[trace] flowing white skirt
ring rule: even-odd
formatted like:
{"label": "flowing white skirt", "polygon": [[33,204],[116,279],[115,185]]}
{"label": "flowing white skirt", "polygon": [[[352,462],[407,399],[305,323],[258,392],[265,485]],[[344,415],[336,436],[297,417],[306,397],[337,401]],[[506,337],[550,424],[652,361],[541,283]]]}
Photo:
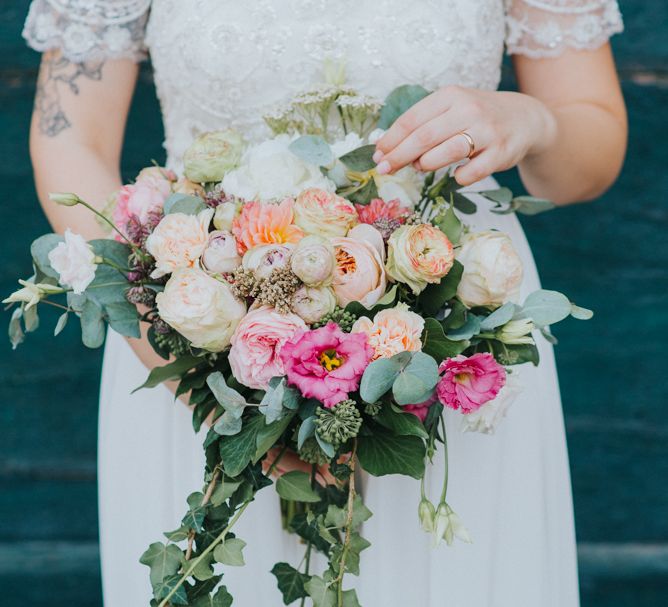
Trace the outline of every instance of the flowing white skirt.
{"label": "flowing white skirt", "polygon": [[[362,578],[349,577],[349,584],[356,586],[362,606],[372,607],[575,607],[579,604],[575,540],[569,468],[557,375],[552,348],[539,336],[541,366],[522,365],[519,375],[524,388],[494,436],[460,432],[460,414],[447,410],[450,465],[449,501],[471,534],[474,543],[431,548],[431,539],[418,528],[419,482],[403,477],[363,478],[364,500],[374,514],[361,532],[373,545],[362,554]],[[104,607],[148,607],[151,594],[147,568],[137,561],[151,542],[163,540],[162,532],[177,528],[186,509],[186,495],[202,488],[203,434],[194,435],[188,410],[163,387],[130,393],[145,380],[147,372],[122,337],[110,332],[107,340],[101,390],[99,433],[99,508]],[[227,568],[224,579],[238,607],[272,607],[283,604],[270,567],[282,560],[297,566],[305,552],[297,537],[282,531],[277,493],[270,486],[259,493],[234,530],[247,543],[245,568]],[[480,202],[478,214],[465,220],[476,229],[496,228],[510,235],[526,266],[522,297],[540,286],[529,245],[516,217],[490,214],[488,203]],[[441,456],[427,472],[427,491],[437,501],[443,475]]]}

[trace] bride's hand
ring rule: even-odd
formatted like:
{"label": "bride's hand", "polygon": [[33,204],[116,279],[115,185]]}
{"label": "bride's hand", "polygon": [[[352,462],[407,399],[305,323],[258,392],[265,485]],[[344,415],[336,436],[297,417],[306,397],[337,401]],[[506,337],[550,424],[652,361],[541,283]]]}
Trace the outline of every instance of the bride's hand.
{"label": "bride's hand", "polygon": [[[290,450],[286,450],[271,473],[277,478],[288,472],[295,471],[302,471],[311,474],[312,466],[300,459],[296,453]],[[322,485],[337,484],[329,469],[328,465],[318,467],[316,474],[316,480]],[[267,456],[263,461],[263,470],[266,474],[268,470],[276,459],[281,454],[281,449],[275,447],[268,452]]]}
{"label": "bride's hand", "polygon": [[432,171],[468,158],[471,150],[470,140],[461,133],[468,133],[475,146],[471,161],[455,170],[455,178],[461,186],[470,185],[496,172],[513,167],[528,155],[539,153],[551,144],[556,136],[556,121],[552,113],[542,102],[528,95],[510,92],[491,92],[448,85],[429,95],[406,111],[378,141],[374,158],[379,174],[387,174],[412,163],[419,170]]}

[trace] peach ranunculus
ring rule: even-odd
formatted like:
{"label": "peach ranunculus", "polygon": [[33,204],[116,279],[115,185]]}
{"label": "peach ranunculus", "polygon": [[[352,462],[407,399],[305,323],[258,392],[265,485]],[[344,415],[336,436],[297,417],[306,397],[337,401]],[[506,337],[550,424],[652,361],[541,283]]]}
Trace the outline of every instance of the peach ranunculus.
{"label": "peach ranunculus", "polygon": [[424,327],[424,319],[417,314],[411,311],[405,303],[399,303],[395,307],[383,310],[377,313],[372,320],[367,317],[360,317],[353,325],[352,332],[362,332],[367,335],[369,344],[374,350],[373,359],[382,358],[389,358],[400,352],[407,351],[420,351],[422,347],[421,337]]}
{"label": "peach ranunculus", "polygon": [[415,225],[404,225],[394,232],[388,242],[387,273],[396,281],[407,284],[417,296],[429,283],[437,283],[448,274],[454,263],[454,256],[453,245],[441,230],[429,224],[417,224]]}
{"label": "peach ranunculus", "polygon": [[[358,301],[368,308],[374,305],[385,293],[387,285],[387,278],[381,254],[373,242],[356,234],[352,237],[342,237],[332,239],[337,263],[332,286],[340,306],[344,307],[352,301]],[[374,232],[378,231],[370,226],[363,226]],[[382,237],[378,233],[378,238],[382,244]]]}
{"label": "peach ranunculus", "polygon": [[294,217],[293,209],[294,203],[292,199],[286,198],[280,204],[262,203],[257,201],[246,203],[243,207],[240,214],[234,219],[232,231],[237,240],[239,252],[242,256],[247,250],[259,245],[274,244],[297,243],[304,235],[303,231],[293,223]]}
{"label": "peach ranunculus", "polygon": [[285,370],[280,355],[283,345],[295,335],[307,331],[308,327],[300,317],[293,313],[283,314],[268,306],[263,306],[250,311],[241,321],[232,337],[229,358],[230,365],[235,378],[245,386],[255,389],[266,389],[272,377],[285,375]]}
{"label": "peach ranunculus", "polygon": [[156,266],[150,277],[157,278],[173,272],[177,268],[193,267],[202,255],[209,241],[209,228],[214,212],[212,208],[201,211],[198,215],[189,215],[182,213],[173,213],[165,216],[146,240],[146,247],[149,253],[155,258]]}
{"label": "peach ranunculus", "polygon": [[310,188],[299,194],[294,204],[295,222],[308,235],[318,235],[331,238],[345,236],[351,228],[358,223],[358,215],[353,204],[347,200],[333,193],[317,188]]}

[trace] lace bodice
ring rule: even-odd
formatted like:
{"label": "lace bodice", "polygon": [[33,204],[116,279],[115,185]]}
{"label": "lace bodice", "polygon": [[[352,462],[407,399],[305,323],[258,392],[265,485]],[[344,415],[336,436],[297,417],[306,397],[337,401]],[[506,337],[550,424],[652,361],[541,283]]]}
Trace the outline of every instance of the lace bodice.
{"label": "lace bodice", "polygon": [[568,48],[586,49],[598,47],[623,26],[616,0],[368,0],[125,0],[33,0],[23,34],[36,50],[59,48],[72,61],[127,57],[138,61],[149,49],[154,68],[156,84],[163,111],[169,164],[176,167],[186,147],[199,132],[229,126],[236,127],[254,139],[266,134],[261,115],[295,93],[321,81],[324,62],[330,60],[345,65],[349,83],[362,92],[382,98],[393,88],[403,83],[418,83],[431,89],[450,83],[493,90],[498,86],[503,49],[536,57],[553,56]]}

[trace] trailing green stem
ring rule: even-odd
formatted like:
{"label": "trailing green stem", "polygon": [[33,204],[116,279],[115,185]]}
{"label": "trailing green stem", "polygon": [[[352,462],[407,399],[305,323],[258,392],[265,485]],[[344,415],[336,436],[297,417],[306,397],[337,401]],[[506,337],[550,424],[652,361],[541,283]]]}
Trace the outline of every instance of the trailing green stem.
{"label": "trailing green stem", "polygon": [[350,545],[352,532],[352,523],[354,510],[355,486],[355,463],[357,444],[357,439],[354,439],[352,452],[349,462],[350,469],[348,493],[347,508],[347,513],[345,529],[345,537],[340,561],[339,574],[336,581],[337,585],[337,603],[338,607],[343,607],[343,582],[345,571],[346,560]]}
{"label": "trailing green stem", "polygon": [[444,463],[445,472],[444,473],[444,481],[440,501],[441,503],[445,502],[447,491],[449,470],[448,459],[448,455],[447,436],[445,423],[443,413],[440,418],[443,434],[443,441]]}

